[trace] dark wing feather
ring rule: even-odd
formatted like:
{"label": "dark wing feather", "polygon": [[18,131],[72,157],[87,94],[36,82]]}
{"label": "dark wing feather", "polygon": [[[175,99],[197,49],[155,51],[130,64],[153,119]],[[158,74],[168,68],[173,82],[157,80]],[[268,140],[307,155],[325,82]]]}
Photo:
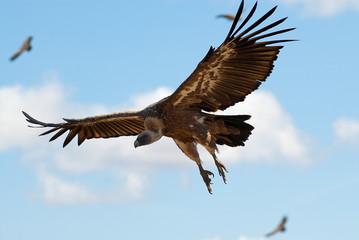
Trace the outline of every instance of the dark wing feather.
{"label": "dark wing feather", "polygon": [[176,107],[196,107],[206,111],[212,111],[223,110],[231,106],[240,101],[243,101],[247,95],[258,88],[261,83],[265,81],[270,74],[274,66],[273,63],[277,58],[279,51],[283,46],[274,46],[272,45],[293,40],[279,40],[257,41],[262,39],[274,36],[293,30],[294,28],[279,30],[267,33],[265,32],[275,27],[283,22],[286,18],[281,19],[261,28],[257,30],[253,31],[256,28],[272,15],[276,8],[276,6],[243,31],[239,32],[252,17],[257,7],[257,2],[241,25],[237,28],[237,24],[243,11],[244,2],[242,1],[231,28],[225,40],[218,49],[211,48],[203,60],[198,65],[194,72],[186,79],[168,99],[168,103]]}
{"label": "dark wing feather", "polygon": [[53,141],[66,132],[69,131],[63,145],[64,147],[76,136],[78,136],[78,145],[81,145],[86,139],[97,138],[107,138],[123,136],[137,135],[144,130],[144,121],[139,110],[135,112],[122,112],[105,115],[94,116],[81,119],[63,119],[66,121],[62,123],[46,123],[36,120],[27,113],[23,112],[27,121],[33,124],[39,125],[39,127],[51,127],[51,129],[41,134],[40,136],[55,132],[57,132],[51,137],[50,141]]}

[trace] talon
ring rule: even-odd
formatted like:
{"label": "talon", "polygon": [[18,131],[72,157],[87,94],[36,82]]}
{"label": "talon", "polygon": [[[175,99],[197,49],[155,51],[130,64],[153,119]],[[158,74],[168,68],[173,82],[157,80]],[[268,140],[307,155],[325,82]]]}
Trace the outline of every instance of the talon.
{"label": "talon", "polygon": [[228,174],[228,172],[224,164],[219,160],[215,154],[212,155],[213,157],[218,170],[220,177],[221,175],[225,184],[226,184],[226,176],[224,171],[226,171]]}
{"label": "talon", "polygon": [[211,180],[210,176],[214,177],[214,175],[211,171],[205,170],[203,168],[201,164],[198,164],[198,165],[202,178],[206,185],[209,193],[212,194],[212,190],[210,186],[212,183],[211,184]]}
{"label": "talon", "polygon": [[206,175],[211,175],[214,179],[214,174],[211,172],[207,170],[204,171],[208,174]]}
{"label": "talon", "polygon": [[212,194],[212,190],[210,186],[207,186],[208,191],[211,195]]}

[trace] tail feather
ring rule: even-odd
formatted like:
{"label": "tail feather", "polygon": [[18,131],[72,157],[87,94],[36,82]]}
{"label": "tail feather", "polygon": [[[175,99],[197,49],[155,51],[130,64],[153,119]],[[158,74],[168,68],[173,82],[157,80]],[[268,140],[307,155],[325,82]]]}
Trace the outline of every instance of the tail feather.
{"label": "tail feather", "polygon": [[254,127],[244,121],[250,119],[250,115],[231,115],[227,116],[221,115],[214,115],[211,121],[210,126],[212,135],[216,138],[216,143],[220,145],[227,145],[232,147],[239,146],[244,146],[244,143],[248,138],[254,128]]}

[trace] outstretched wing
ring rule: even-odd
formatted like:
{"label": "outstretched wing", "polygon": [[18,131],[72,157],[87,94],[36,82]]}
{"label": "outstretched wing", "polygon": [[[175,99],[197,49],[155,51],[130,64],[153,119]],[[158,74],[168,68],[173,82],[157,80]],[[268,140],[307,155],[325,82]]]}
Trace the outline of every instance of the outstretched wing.
{"label": "outstretched wing", "polygon": [[267,237],[269,237],[273,235],[279,231],[277,229],[265,235]]}
{"label": "outstretched wing", "polygon": [[251,31],[272,15],[276,8],[276,6],[262,17],[240,33],[239,32],[246,24],[253,15],[257,6],[257,2],[249,14],[238,28],[237,25],[243,10],[244,1],[242,1],[231,28],[225,40],[217,50],[211,47],[207,54],[194,71],[178,88],[170,97],[168,103],[176,107],[197,107],[206,111],[212,111],[223,110],[231,106],[240,101],[244,100],[246,95],[257,89],[262,82],[269,76],[274,66],[273,63],[277,58],[279,51],[283,46],[271,46],[274,44],[293,40],[283,40],[257,41],[259,40],[293,30],[292,28],[266,33],[265,32],[282,23],[286,18],[281,19],[258,30],[253,32]]}
{"label": "outstretched wing", "polygon": [[20,49],[15,53],[13,55],[10,59],[12,62],[14,60],[24,51],[22,47],[21,49]]}
{"label": "outstretched wing", "polygon": [[24,45],[29,45],[32,39],[31,35],[30,37],[29,37],[24,41]]}
{"label": "outstretched wing", "polygon": [[55,132],[56,132],[49,141],[53,141],[66,132],[69,131],[63,145],[64,148],[77,134],[78,138],[78,145],[81,145],[86,139],[97,138],[107,138],[123,136],[137,135],[144,130],[144,120],[139,111],[132,112],[121,112],[105,115],[101,115],[79,119],[63,119],[66,121],[62,123],[45,123],[35,119],[25,112],[23,112],[29,123],[39,125],[39,127],[51,127],[52,129],[41,134],[40,136]]}
{"label": "outstretched wing", "polygon": [[282,227],[283,229],[287,220],[287,218],[288,217],[284,216],[281,221],[278,227],[282,229]]}
{"label": "outstretched wing", "polygon": [[27,38],[24,43],[22,48],[24,48],[24,49],[29,51],[30,49],[31,51],[31,47],[30,43],[32,39],[31,35],[30,37]]}

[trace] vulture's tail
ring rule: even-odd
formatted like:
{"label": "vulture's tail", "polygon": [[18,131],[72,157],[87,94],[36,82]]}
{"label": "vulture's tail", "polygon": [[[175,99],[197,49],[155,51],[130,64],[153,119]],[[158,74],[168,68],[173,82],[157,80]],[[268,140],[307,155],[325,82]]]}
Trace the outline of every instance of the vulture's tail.
{"label": "vulture's tail", "polygon": [[209,124],[211,134],[216,138],[216,143],[220,145],[227,145],[232,147],[239,146],[244,146],[244,143],[248,138],[254,128],[254,127],[244,121],[250,119],[250,115],[212,115],[206,118]]}

